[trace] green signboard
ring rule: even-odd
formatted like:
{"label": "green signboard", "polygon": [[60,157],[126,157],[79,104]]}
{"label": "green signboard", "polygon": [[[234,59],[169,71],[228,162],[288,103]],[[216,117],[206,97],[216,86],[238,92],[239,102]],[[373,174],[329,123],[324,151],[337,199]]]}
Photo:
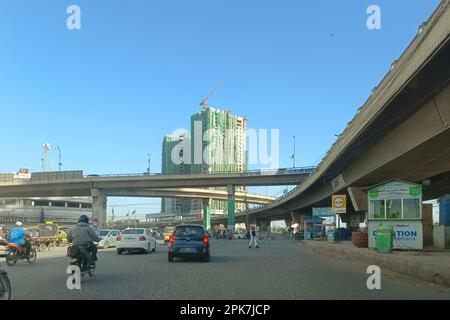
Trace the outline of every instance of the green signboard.
{"label": "green signboard", "polygon": [[409,190],[409,194],[413,197],[417,197],[421,195],[422,193],[421,186],[416,186],[414,187],[410,187]]}
{"label": "green signboard", "polygon": [[332,208],[313,208],[312,215],[318,217],[323,217],[330,216],[334,217],[336,214],[333,210]]}
{"label": "green signboard", "polygon": [[419,198],[422,194],[422,186],[412,183],[402,181],[398,180],[392,180],[387,182],[373,187],[368,190],[368,196],[369,200],[376,200],[381,199],[385,200],[396,199],[408,199]]}

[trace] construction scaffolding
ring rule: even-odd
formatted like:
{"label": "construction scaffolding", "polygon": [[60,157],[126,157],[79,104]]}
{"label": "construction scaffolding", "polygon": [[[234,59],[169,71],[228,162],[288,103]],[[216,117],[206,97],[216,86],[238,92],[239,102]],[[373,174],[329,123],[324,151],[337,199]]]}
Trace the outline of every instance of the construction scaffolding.
{"label": "construction scaffolding", "polygon": [[[191,173],[220,173],[241,172],[247,170],[247,164],[246,131],[247,121],[245,118],[231,114],[229,110],[221,110],[209,107],[203,111],[193,115],[191,118],[191,135],[192,139],[191,152]],[[228,208],[227,201],[212,200],[210,208],[212,212],[221,212],[226,213]],[[200,141],[198,134],[202,134],[202,162],[198,164],[198,158],[195,157],[195,152],[199,152],[199,148],[195,141]],[[245,204],[236,204],[236,210],[241,211],[245,210]],[[245,192],[245,187],[236,186],[236,192]],[[202,132],[196,132],[196,122],[201,124]],[[226,188],[214,188],[226,191]]]}

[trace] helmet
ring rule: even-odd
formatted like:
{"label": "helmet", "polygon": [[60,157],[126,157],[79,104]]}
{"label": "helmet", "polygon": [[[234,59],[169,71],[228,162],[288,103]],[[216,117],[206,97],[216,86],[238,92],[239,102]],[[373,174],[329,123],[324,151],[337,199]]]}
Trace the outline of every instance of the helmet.
{"label": "helmet", "polygon": [[15,226],[19,227],[23,226],[23,223],[19,221],[18,220],[15,224]]}
{"label": "helmet", "polygon": [[88,216],[85,215],[81,215],[79,218],[78,222],[82,222],[89,223],[89,219]]}

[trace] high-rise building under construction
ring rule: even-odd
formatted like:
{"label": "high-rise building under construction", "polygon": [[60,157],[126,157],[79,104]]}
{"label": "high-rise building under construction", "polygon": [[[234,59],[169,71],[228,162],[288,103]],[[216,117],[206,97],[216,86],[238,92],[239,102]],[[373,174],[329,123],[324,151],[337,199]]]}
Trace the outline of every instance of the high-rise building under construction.
{"label": "high-rise building under construction", "polygon": [[[164,137],[162,155],[162,174],[208,173],[229,172],[238,172],[247,170],[247,154],[246,137],[247,121],[244,117],[232,115],[229,111],[207,107],[202,111],[191,116],[191,132],[178,135],[168,135]],[[201,199],[185,199],[163,198],[160,212],[171,214],[189,215],[201,213],[204,205]],[[215,214],[227,214],[227,201],[212,200],[210,204],[210,213]],[[236,204],[236,210],[245,210],[245,203]],[[244,187],[236,186],[236,191],[241,192],[245,191]],[[226,187],[216,189],[227,190]]]}
{"label": "high-rise building under construction", "polygon": [[[183,141],[189,141],[190,137],[189,133],[185,133],[178,135],[166,135],[163,140],[162,151],[162,173],[167,175],[180,174],[189,174],[191,169],[189,162],[185,163],[182,161],[185,150]],[[161,212],[171,214],[187,215],[193,210],[201,210],[201,204],[197,203],[198,202],[193,203],[194,200],[190,199],[170,198],[163,198],[161,204]]]}
{"label": "high-rise building under construction", "polygon": [[[247,150],[246,139],[247,121],[244,117],[233,115],[227,110],[221,110],[209,107],[204,110],[191,116],[191,173],[207,173],[230,172],[238,172],[247,170]],[[227,213],[227,201],[217,201],[213,200],[210,208],[212,213]],[[246,204],[242,203],[235,206],[237,210],[244,210]],[[236,191],[241,192],[245,191],[244,187],[236,187]],[[227,190],[225,187],[220,189]]]}

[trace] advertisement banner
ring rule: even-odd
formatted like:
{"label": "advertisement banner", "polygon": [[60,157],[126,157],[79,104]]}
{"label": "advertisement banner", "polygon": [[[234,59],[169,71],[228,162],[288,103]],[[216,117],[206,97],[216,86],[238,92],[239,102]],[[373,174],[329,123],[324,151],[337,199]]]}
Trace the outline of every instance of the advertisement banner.
{"label": "advertisement banner", "polygon": [[414,249],[419,250],[423,249],[423,240],[422,221],[369,221],[369,248],[376,248],[376,235],[377,229],[380,224],[384,226],[393,226],[394,239],[393,243],[394,245],[394,249]]}

